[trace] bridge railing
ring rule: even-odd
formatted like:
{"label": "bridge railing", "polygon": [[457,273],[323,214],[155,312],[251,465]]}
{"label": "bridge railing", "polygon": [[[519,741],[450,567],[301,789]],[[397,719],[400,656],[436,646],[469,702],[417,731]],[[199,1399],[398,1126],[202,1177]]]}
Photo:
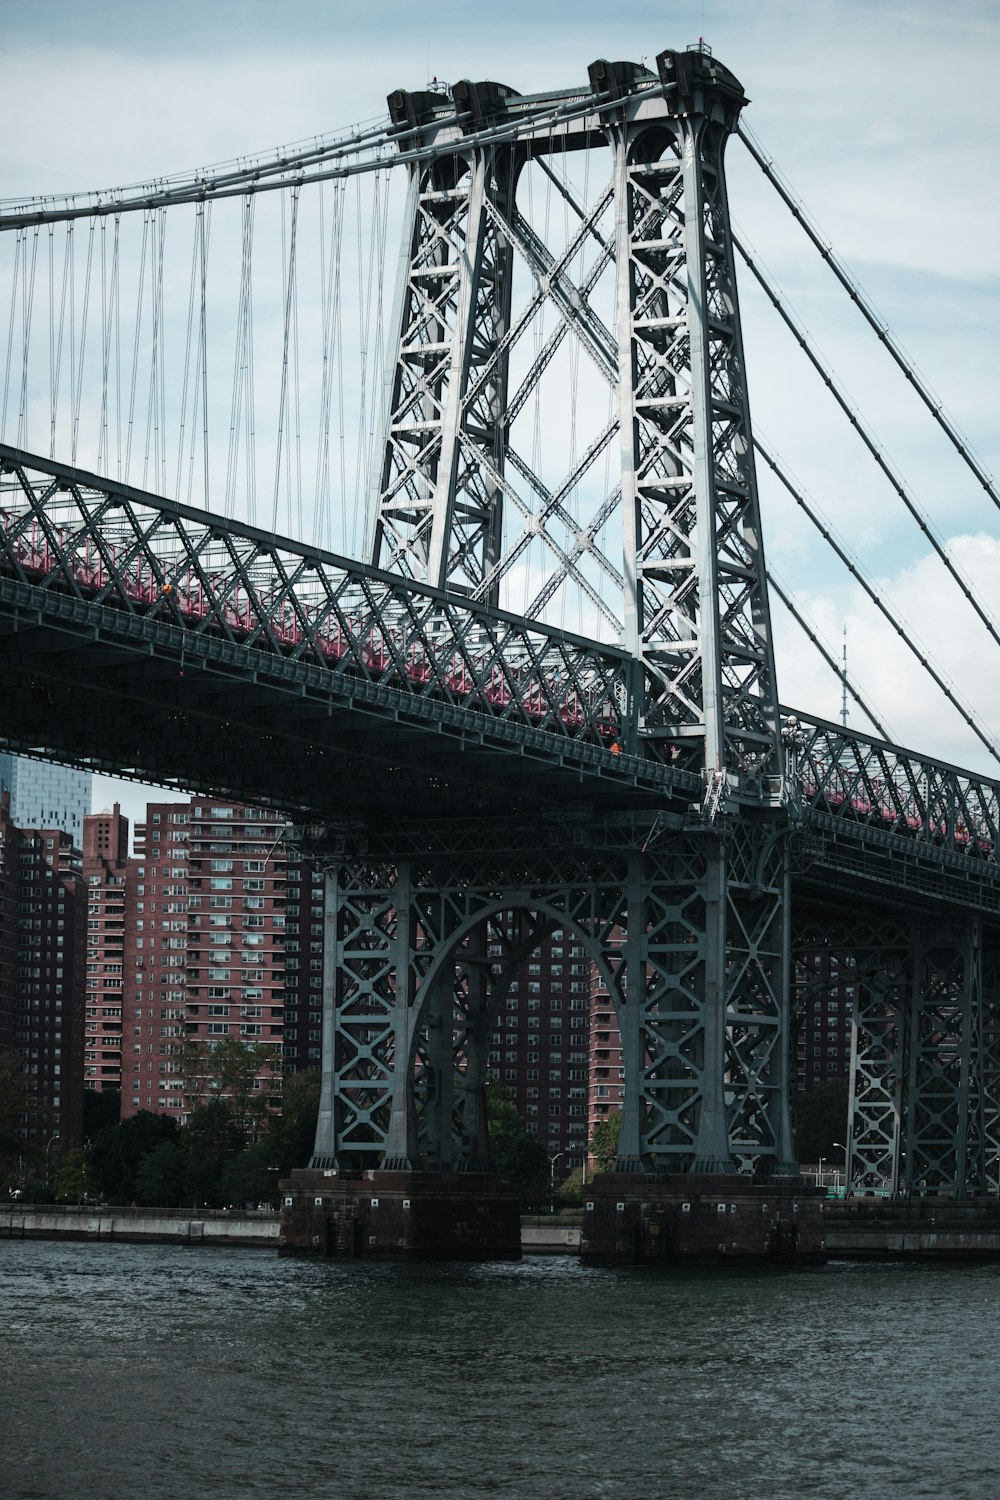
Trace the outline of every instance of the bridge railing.
{"label": "bridge railing", "polygon": [[325,669],[341,677],[375,681],[413,699],[430,699],[611,748],[633,720],[631,664],[624,652],[439,591],[323,551],[303,548],[294,542],[0,445],[0,573],[49,593],[63,594],[182,627],[193,636],[215,637]]}
{"label": "bridge railing", "polygon": [[786,709],[782,711],[785,743],[788,749],[790,783],[804,806],[834,816],[847,827],[875,828],[904,835],[932,847],[965,854],[971,859],[996,862],[1000,835],[1000,783],[840,726]]}

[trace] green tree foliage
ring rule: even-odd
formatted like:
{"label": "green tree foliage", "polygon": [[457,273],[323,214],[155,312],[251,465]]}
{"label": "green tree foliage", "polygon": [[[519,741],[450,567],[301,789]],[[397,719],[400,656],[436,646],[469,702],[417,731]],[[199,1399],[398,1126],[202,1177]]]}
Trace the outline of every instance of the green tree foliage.
{"label": "green tree foliage", "polygon": [[92,1195],[95,1187],[86,1154],[81,1147],[70,1147],[60,1157],[54,1183],[54,1195],[59,1203],[78,1204]]}
{"label": "green tree foliage", "polygon": [[123,1204],[133,1201],[137,1194],[137,1174],[143,1158],[162,1144],[175,1139],[177,1128],[175,1119],[148,1111],[140,1111],[136,1115],[100,1130],[90,1146],[89,1165],[97,1192],[111,1203]]}
{"label": "green tree foliage", "polygon": [[169,1140],[161,1143],[143,1157],[136,1172],[136,1195],[138,1202],[148,1206],[181,1207],[189,1198],[186,1190],[187,1162],[185,1150],[178,1140]]}
{"label": "green tree foliage", "polygon": [[557,1194],[557,1206],[561,1208],[578,1208],[582,1206],[585,1188],[583,1167],[575,1169],[559,1184]]}
{"label": "green tree foliage", "polygon": [[610,1171],[613,1167],[617,1155],[621,1123],[621,1111],[617,1111],[596,1124],[591,1136],[589,1148],[590,1154],[595,1160],[595,1171]]}
{"label": "green tree foliage", "polygon": [[268,1121],[267,1140],[272,1159],[270,1165],[277,1167],[277,1178],[282,1180],[294,1169],[307,1167],[314,1149],[321,1085],[321,1075],[316,1069],[285,1077],[281,1115],[273,1114]]}
{"label": "green tree foliage", "polygon": [[186,1159],[185,1185],[187,1197],[193,1204],[214,1207],[225,1206],[228,1201],[223,1183],[223,1174],[229,1160],[244,1148],[245,1141],[237,1127],[227,1101],[220,1098],[194,1109],[183,1132],[183,1143]]}
{"label": "green tree foliage", "polygon": [[238,1208],[255,1207],[259,1204],[275,1207],[277,1196],[278,1170],[273,1163],[273,1155],[269,1142],[263,1141],[249,1146],[229,1158],[223,1167],[220,1183],[222,1195],[226,1203]]}
{"label": "green tree foliage", "polygon": [[121,1095],[119,1090],[101,1090],[85,1089],[83,1101],[83,1136],[85,1141],[92,1141],[105,1127],[116,1125],[121,1120]]}
{"label": "green tree foliage", "polygon": [[0,1189],[23,1185],[26,1176],[38,1171],[40,1154],[36,1146],[28,1142],[24,1134],[24,1119],[34,1100],[34,1080],[24,1071],[19,1058],[13,1052],[3,1051],[0,1055]]}
{"label": "green tree foliage", "polygon": [[499,1083],[489,1083],[486,1088],[488,1129],[492,1162],[498,1172],[513,1178],[519,1189],[523,1209],[547,1206],[549,1197],[550,1167],[548,1156],[537,1140],[529,1134],[506,1090]]}
{"label": "green tree foliage", "polygon": [[269,1092],[253,1087],[258,1075],[274,1062],[273,1052],[255,1043],[249,1043],[230,1035],[208,1053],[210,1085],[227,1104],[236,1129],[246,1142],[256,1142],[262,1133],[271,1106],[280,1104],[282,1079],[279,1075],[269,1079]]}
{"label": "green tree foliage", "polygon": [[248,1142],[256,1141],[263,1133],[271,1112],[280,1107],[283,1081],[280,1074],[269,1077],[266,1088],[255,1088],[256,1078],[274,1064],[274,1054],[270,1049],[234,1036],[229,1036],[212,1045],[196,1037],[185,1037],[173,1046],[172,1055],[181,1079],[181,1093],[188,1109],[193,1111],[216,1099],[224,1100],[239,1133]]}
{"label": "green tree foliage", "polygon": [[821,1158],[841,1161],[844,1152],[834,1142],[847,1142],[849,1086],[845,1079],[833,1079],[807,1092],[798,1094],[797,1123],[798,1158],[800,1162],[816,1164]]}

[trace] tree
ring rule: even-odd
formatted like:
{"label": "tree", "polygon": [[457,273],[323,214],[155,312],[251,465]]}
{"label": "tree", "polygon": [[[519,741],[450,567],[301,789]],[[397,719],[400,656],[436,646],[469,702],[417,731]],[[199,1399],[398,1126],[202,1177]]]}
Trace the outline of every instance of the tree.
{"label": "tree", "polygon": [[227,1101],[237,1130],[245,1142],[257,1142],[268,1113],[270,1103],[280,1101],[282,1079],[278,1074],[268,1080],[269,1092],[254,1087],[258,1077],[274,1062],[274,1054],[269,1048],[229,1035],[208,1056],[210,1078],[221,1097]]}
{"label": "tree", "polygon": [[807,1092],[798,1094],[797,1129],[798,1156],[799,1162],[818,1163],[823,1158],[841,1159],[842,1151],[836,1142],[846,1142],[848,1125],[849,1087],[846,1079],[832,1079]]}
{"label": "tree", "polygon": [[94,1140],[104,1127],[116,1125],[121,1120],[121,1095],[119,1090],[103,1090],[85,1089],[83,1099],[83,1137],[85,1141]]}
{"label": "tree", "polygon": [[222,1195],[226,1203],[251,1206],[262,1203],[274,1206],[277,1198],[278,1170],[273,1164],[272,1154],[268,1141],[262,1141],[250,1146],[230,1157],[224,1166],[221,1178]]}
{"label": "tree", "polygon": [[113,1203],[127,1203],[137,1196],[137,1174],[143,1158],[162,1144],[175,1138],[178,1125],[173,1118],[148,1111],[140,1111],[116,1125],[105,1126],[92,1142],[89,1152],[89,1163],[97,1191]]}
{"label": "tree", "polygon": [[193,1111],[183,1132],[182,1144],[185,1152],[185,1195],[192,1203],[221,1207],[228,1201],[223,1181],[227,1162],[243,1148],[244,1142],[236,1126],[227,1101],[217,1098]]}
{"label": "tree", "polygon": [[279,1179],[287,1176],[291,1170],[307,1167],[314,1149],[321,1085],[321,1075],[316,1069],[298,1074],[285,1077],[281,1115],[271,1115],[268,1123],[267,1138],[272,1158],[271,1165],[277,1167]]}
{"label": "tree", "polygon": [[137,1170],[135,1183],[137,1200],[145,1205],[177,1207],[183,1203],[186,1195],[186,1156],[182,1145],[176,1139],[162,1143],[143,1157]]}
{"label": "tree", "polygon": [[19,1058],[9,1050],[0,1053],[0,1187],[20,1185],[26,1174],[36,1169],[40,1154],[37,1147],[29,1142],[24,1133],[26,1118],[35,1098],[35,1079],[24,1070]]}
{"label": "tree", "polygon": [[215,1100],[224,1100],[244,1142],[257,1141],[271,1110],[280,1105],[282,1086],[281,1074],[269,1076],[266,1087],[254,1087],[260,1074],[266,1074],[276,1060],[270,1048],[231,1035],[211,1045],[196,1037],[189,1035],[173,1045],[172,1055],[181,1079],[181,1094],[188,1108],[193,1111]]}
{"label": "tree", "polygon": [[611,1171],[617,1156],[622,1115],[620,1111],[616,1111],[605,1119],[598,1122],[595,1126],[590,1139],[589,1148],[591,1156],[595,1158],[597,1171]]}
{"label": "tree", "polygon": [[527,1130],[506,1090],[498,1083],[492,1082],[486,1085],[487,1116],[491,1157],[494,1167],[499,1173],[512,1177],[519,1188],[523,1208],[539,1207],[548,1203],[550,1176],[550,1160],[540,1144]]}
{"label": "tree", "polygon": [[561,1208],[579,1208],[582,1204],[585,1190],[584,1171],[583,1167],[578,1167],[567,1176],[558,1187],[557,1196],[557,1205]]}
{"label": "tree", "polygon": [[91,1194],[94,1185],[87,1158],[82,1148],[74,1146],[67,1149],[61,1156],[55,1178],[55,1197],[57,1202],[66,1203],[80,1203]]}

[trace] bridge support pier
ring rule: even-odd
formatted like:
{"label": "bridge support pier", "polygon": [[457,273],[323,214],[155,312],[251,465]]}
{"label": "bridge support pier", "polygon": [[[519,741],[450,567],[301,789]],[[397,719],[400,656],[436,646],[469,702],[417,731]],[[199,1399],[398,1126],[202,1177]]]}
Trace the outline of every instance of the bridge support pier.
{"label": "bridge support pier", "polygon": [[311,1254],[332,1257],[407,1260],[513,1260],[521,1258],[520,1211],[517,1191],[493,1174],[372,1169],[360,1172],[306,1169],[294,1172],[281,1186],[282,1202],[279,1250],[285,1254]]}
{"label": "bridge support pier", "polygon": [[581,1253],[584,1264],[602,1266],[689,1264],[768,1264],[817,1263],[825,1260],[822,1199],[801,1181],[757,1182],[743,1174],[611,1174],[600,1175],[587,1187]]}

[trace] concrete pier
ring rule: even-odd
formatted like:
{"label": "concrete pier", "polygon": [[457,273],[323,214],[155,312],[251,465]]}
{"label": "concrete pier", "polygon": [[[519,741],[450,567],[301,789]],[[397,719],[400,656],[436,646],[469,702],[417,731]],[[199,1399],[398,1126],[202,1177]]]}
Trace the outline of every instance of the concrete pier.
{"label": "concrete pier", "polygon": [[582,1260],[588,1265],[749,1264],[819,1263],[825,1260],[822,1203],[814,1190],[799,1179],[788,1183],[756,1183],[744,1176],[622,1174],[598,1175],[588,1187],[581,1243]]}
{"label": "concrete pier", "polygon": [[518,1194],[512,1186],[491,1174],[374,1170],[353,1173],[308,1169],[297,1171],[281,1186],[282,1202],[279,1246],[280,1252],[359,1258],[446,1260],[509,1260],[521,1257],[521,1236]]}

